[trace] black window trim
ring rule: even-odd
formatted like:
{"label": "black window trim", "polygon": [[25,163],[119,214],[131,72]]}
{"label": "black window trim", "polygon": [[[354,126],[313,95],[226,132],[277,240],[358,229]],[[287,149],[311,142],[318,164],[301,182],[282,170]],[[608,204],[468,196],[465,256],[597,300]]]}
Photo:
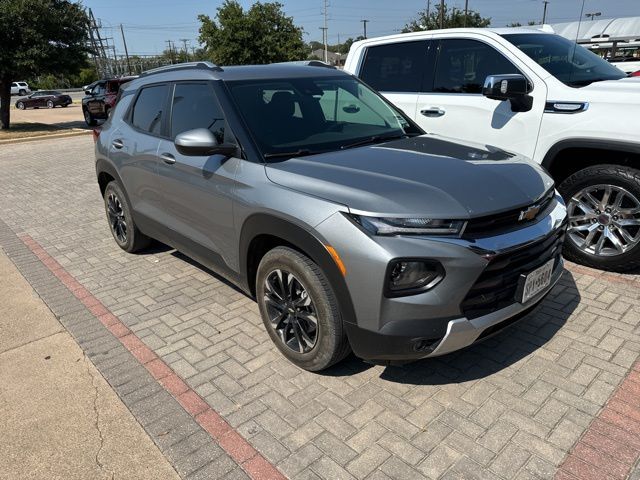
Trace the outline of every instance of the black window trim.
{"label": "black window trim", "polygon": [[[364,49],[364,51],[357,69],[358,73],[358,77],[362,80],[361,75],[362,75],[370,50],[377,47],[384,47],[394,45],[400,45],[410,43],[417,43],[422,42],[426,44],[424,55],[425,66],[423,69],[419,83],[418,91],[375,90],[386,94],[419,94],[424,92],[425,80],[429,77],[433,78],[434,69],[429,68],[430,65],[431,53],[433,49],[432,47],[434,43],[433,39],[429,37],[429,38],[408,39],[396,42],[392,42],[367,45]],[[366,85],[373,89],[370,85],[363,81]]]}
{"label": "black window trim", "polygon": [[[433,49],[435,53],[432,71],[432,82],[428,91],[423,92],[435,95],[452,95],[475,96],[482,96],[482,92],[477,93],[455,92],[436,92],[433,90],[435,82],[435,76],[438,66],[441,50],[442,42],[448,40],[464,40],[480,42],[484,44],[506,59],[510,63],[511,63],[518,72],[523,75],[529,84],[531,89],[529,93],[532,93],[535,87],[535,83],[531,79],[530,75],[528,75],[506,55],[489,42],[479,38],[473,37],[448,36],[444,37],[436,37],[432,38],[432,42],[437,43],[437,47]],[[496,72],[496,74],[500,74],[500,72]]]}
{"label": "black window trim", "polygon": [[148,131],[140,129],[133,124],[132,119],[134,109],[141,93],[146,88],[158,86],[166,86],[168,87],[166,96],[164,102],[163,112],[166,112],[168,107],[170,107],[169,102],[172,97],[172,82],[162,81],[163,82],[158,82],[146,84],[138,88],[138,89],[135,93],[135,97],[131,103],[126,114],[123,119],[127,125],[137,132],[152,137],[172,141],[168,136],[167,125],[167,115],[163,113],[163,118],[161,123],[160,134],[154,134]]}

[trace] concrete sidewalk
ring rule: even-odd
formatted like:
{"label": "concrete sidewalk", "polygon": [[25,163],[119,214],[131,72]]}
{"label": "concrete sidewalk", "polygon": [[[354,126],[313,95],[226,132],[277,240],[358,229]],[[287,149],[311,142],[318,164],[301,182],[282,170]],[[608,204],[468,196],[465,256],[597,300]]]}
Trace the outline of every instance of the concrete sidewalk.
{"label": "concrete sidewalk", "polygon": [[75,342],[0,249],[0,433],[0,479],[179,479],[176,472]]}

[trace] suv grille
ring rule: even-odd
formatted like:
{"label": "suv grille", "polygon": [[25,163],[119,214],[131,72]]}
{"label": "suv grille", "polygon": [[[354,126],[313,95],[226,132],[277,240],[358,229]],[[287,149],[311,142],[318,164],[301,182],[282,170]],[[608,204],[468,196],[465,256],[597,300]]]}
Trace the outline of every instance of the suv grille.
{"label": "suv grille", "polygon": [[470,290],[461,304],[461,308],[465,316],[470,319],[482,316],[506,307],[516,302],[515,296],[518,286],[520,275],[528,273],[541,266],[551,259],[555,259],[554,270],[557,266],[560,258],[565,232],[563,227],[544,239],[533,244],[508,253],[494,256]]}
{"label": "suv grille", "polygon": [[511,210],[494,215],[476,218],[468,221],[463,234],[463,238],[478,238],[495,235],[522,228],[524,226],[535,223],[548,214],[548,211],[555,206],[554,190],[553,189],[543,197],[544,198],[537,203],[531,205],[530,207],[538,207],[539,211],[533,218],[526,220],[520,220],[521,215],[527,208],[522,208]]}

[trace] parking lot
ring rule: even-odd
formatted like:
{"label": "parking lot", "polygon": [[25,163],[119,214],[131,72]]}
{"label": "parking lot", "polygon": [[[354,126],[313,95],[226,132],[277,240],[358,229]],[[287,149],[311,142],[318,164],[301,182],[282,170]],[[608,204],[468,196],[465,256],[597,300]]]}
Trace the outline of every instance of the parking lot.
{"label": "parking lot", "polygon": [[[256,304],[226,282],[179,253],[159,245],[140,255],[126,254],[112,241],[94,174],[93,143],[87,136],[2,146],[0,186],[0,245],[67,329],[183,478],[274,478],[280,474],[293,479],[548,478],[640,478],[640,274],[612,275],[568,263],[563,278],[539,309],[517,325],[483,343],[460,352],[399,367],[372,366],[354,358],[317,375],[296,368],[279,354],[264,330]],[[54,113],[77,111],[75,106]]]}

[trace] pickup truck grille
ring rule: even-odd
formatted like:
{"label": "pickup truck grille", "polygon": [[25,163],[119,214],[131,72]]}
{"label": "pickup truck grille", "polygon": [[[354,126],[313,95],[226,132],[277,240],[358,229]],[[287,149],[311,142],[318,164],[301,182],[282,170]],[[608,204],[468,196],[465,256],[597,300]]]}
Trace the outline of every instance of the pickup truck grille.
{"label": "pickup truck grille", "polygon": [[493,257],[485,269],[465,297],[461,304],[462,311],[467,318],[472,319],[482,316],[506,307],[516,302],[515,296],[518,286],[520,275],[529,273],[554,258],[554,271],[559,263],[565,234],[564,227],[554,232],[544,239],[520,249]]}
{"label": "pickup truck grille", "polygon": [[548,214],[549,210],[555,206],[554,190],[551,190],[544,198],[537,203],[530,206],[539,208],[537,214],[530,219],[520,220],[521,215],[527,208],[515,209],[493,215],[476,218],[468,221],[463,234],[463,238],[479,238],[496,235],[519,229],[527,225],[535,223]]}

